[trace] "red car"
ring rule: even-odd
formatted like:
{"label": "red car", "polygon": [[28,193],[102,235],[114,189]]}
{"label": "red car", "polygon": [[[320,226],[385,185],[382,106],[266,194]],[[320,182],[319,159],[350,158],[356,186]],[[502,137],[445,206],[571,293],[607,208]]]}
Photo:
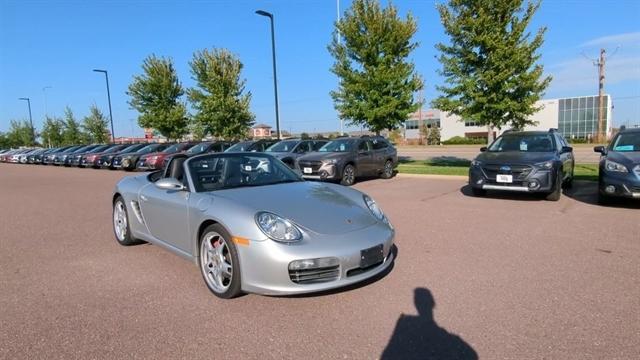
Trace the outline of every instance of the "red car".
{"label": "red car", "polygon": [[83,155],[80,161],[79,167],[86,167],[99,168],[98,161],[103,155],[111,154],[116,153],[132,144],[121,144],[119,145],[115,145],[104,150],[100,152],[94,153],[90,153]]}
{"label": "red car", "polygon": [[190,142],[187,143],[181,143],[175,144],[171,146],[160,152],[151,153],[141,156],[136,165],[136,170],[141,170],[143,171],[161,169],[163,166],[163,162],[166,156],[184,152],[198,143]]}

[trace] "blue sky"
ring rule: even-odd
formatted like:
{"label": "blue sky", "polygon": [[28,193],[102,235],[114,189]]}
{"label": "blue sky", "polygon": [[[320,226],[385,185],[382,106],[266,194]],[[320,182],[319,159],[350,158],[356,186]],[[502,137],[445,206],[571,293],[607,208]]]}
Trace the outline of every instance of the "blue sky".
{"label": "blue sky", "polygon": [[[339,130],[339,122],[329,94],[338,82],[329,69],[333,61],[325,48],[331,39],[336,13],[336,0],[228,1],[55,1],[0,1],[0,131],[8,130],[10,119],[27,119],[27,106],[17,97],[31,97],[34,126],[40,127],[46,110],[50,115],[62,116],[64,107],[70,106],[78,118],[85,116],[93,102],[108,114],[104,75],[92,72],[95,67],[109,70],[116,136],[142,135],[136,123],[137,113],[129,108],[125,92],[134,74],[140,73],[142,60],[151,53],[173,58],[184,86],[194,86],[188,64],[195,50],[223,46],[238,55],[245,66],[243,75],[247,80],[247,89],[253,94],[252,107],[257,122],[274,124],[270,37],[268,19],[254,14],[258,8],[275,13],[281,128],[295,132]],[[614,54],[608,62],[606,91],[614,97],[614,125],[640,123],[640,0],[544,0],[531,28],[548,26],[541,62],[554,79],[544,98],[597,94],[597,70],[587,58],[595,58],[601,46]],[[436,72],[439,66],[434,45],[446,39],[433,1],[415,0],[396,0],[395,4],[403,15],[410,12],[418,19],[419,30],[415,38],[421,45],[411,56],[425,82],[424,96],[428,102],[436,96],[435,85],[441,81]],[[341,0],[342,11],[351,1]]]}

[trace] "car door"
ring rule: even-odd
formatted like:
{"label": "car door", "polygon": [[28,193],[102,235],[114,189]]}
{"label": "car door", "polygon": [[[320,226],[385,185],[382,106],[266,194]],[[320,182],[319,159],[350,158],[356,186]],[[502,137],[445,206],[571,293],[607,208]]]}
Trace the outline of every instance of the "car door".
{"label": "car door", "polygon": [[373,147],[371,141],[367,139],[361,139],[358,144],[357,153],[357,169],[358,175],[366,175],[371,174],[374,170],[374,160]]}
{"label": "car door", "polygon": [[387,159],[388,151],[388,146],[387,142],[381,139],[372,139],[373,149],[373,157],[374,157],[373,161],[374,171],[378,173],[382,171],[384,168],[385,163]]}
{"label": "car door", "polygon": [[560,159],[563,164],[564,176],[565,179],[572,175],[573,175],[574,163],[574,156],[573,152],[562,153],[562,147],[568,147],[569,145],[563,137],[557,134],[556,137],[559,147],[558,145],[560,156],[559,154]]}
{"label": "car door", "polygon": [[139,202],[144,220],[151,235],[157,239],[182,251],[189,253],[192,252],[189,245],[191,237],[189,225],[189,212],[188,201],[190,196],[190,192],[185,190],[181,191],[160,189],[153,184],[150,184],[141,189],[139,196]]}

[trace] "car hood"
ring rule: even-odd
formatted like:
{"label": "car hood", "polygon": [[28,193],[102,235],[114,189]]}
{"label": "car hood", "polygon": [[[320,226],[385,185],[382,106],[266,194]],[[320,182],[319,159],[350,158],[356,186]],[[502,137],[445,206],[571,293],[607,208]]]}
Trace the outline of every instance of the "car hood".
{"label": "car hood", "polygon": [[491,152],[487,151],[480,154],[476,157],[476,160],[489,163],[503,163],[526,164],[532,164],[552,160],[556,157],[553,153],[545,152],[522,152],[518,151],[496,152]]}
{"label": "car hood", "polygon": [[333,189],[326,184],[313,182],[297,182],[255,187],[246,187],[216,191],[215,195],[251,208],[256,211],[268,211],[292,221],[304,229],[321,234],[340,234],[364,228],[375,224],[376,220],[363,202],[359,203]]}
{"label": "car hood", "polygon": [[636,151],[637,152],[625,152],[609,151],[607,154],[607,159],[629,166],[633,165],[640,164],[640,152]]}
{"label": "car hood", "polygon": [[333,159],[341,159],[345,157],[348,153],[344,152],[311,152],[299,158],[299,160],[317,161]]}
{"label": "car hood", "polygon": [[123,157],[132,156],[136,156],[140,155],[134,152],[130,152],[132,153],[119,153],[114,155],[116,156]]}

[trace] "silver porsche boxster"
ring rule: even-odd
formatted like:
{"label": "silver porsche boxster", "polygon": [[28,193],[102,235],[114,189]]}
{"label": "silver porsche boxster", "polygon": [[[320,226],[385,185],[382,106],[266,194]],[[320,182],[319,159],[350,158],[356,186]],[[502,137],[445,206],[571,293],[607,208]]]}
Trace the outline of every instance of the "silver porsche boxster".
{"label": "silver porsche boxster", "polygon": [[197,264],[208,287],[218,297],[231,298],[245,292],[273,295],[299,294],[326,290],[356,283],[382,273],[393,261],[394,228],[373,199],[357,190],[335,184],[304,181],[301,176],[271,155],[259,153],[219,153],[189,157],[179,155],[173,158],[164,171],[123,178],[116,186],[113,196],[113,222],[116,239],[122,246],[146,242],[161,246]]}

